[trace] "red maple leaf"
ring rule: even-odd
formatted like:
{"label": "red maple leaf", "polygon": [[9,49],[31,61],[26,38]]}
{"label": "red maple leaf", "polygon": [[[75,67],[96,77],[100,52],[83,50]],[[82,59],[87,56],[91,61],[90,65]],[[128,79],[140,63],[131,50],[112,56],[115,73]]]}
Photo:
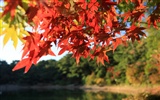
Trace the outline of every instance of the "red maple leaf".
{"label": "red maple leaf", "polygon": [[147,20],[149,28],[152,23],[154,27],[158,29],[157,23],[160,22],[160,14],[159,16],[160,12],[160,3],[158,3],[155,10],[153,12],[150,16],[148,16]]}
{"label": "red maple leaf", "polygon": [[38,9],[38,7],[36,6],[31,6],[27,9],[26,13],[28,17],[28,21],[31,22],[34,17],[36,16]]}
{"label": "red maple leaf", "polygon": [[87,4],[86,0],[74,0],[74,1],[76,4],[77,5],[81,7],[81,8],[85,10],[87,8]]}
{"label": "red maple leaf", "polygon": [[122,44],[122,39],[120,38],[116,38],[116,40],[115,38],[113,42],[112,40],[113,47],[113,51],[115,51],[116,48],[121,44]]}
{"label": "red maple leaf", "polygon": [[7,15],[5,14],[10,13],[12,20],[14,17],[16,12],[15,11],[18,5],[22,6],[22,1],[20,0],[14,0],[16,1],[10,0],[4,0],[8,3],[7,4],[4,9],[2,16]]}
{"label": "red maple leaf", "polygon": [[147,8],[143,5],[139,5],[141,6],[137,6],[133,11],[129,11],[123,14],[122,16],[124,17],[124,21],[122,22],[126,22],[130,17],[133,21],[134,22],[140,22],[141,21],[144,16],[145,18],[144,13],[146,9]]}
{"label": "red maple leaf", "polygon": [[140,27],[133,25],[128,29],[127,30],[127,35],[130,39],[131,38],[132,41],[135,42],[133,41],[138,40],[139,42],[140,38],[140,34],[142,36],[146,36],[146,34],[142,31],[146,28],[142,27]]}
{"label": "red maple leaf", "polygon": [[[51,49],[53,43],[61,49],[58,54],[60,55],[66,51],[71,52],[76,59],[76,62],[79,63],[81,57],[86,57],[91,56],[91,58],[97,57],[97,62],[104,64],[104,60],[105,61],[109,62],[108,57],[105,53],[112,49],[114,51],[117,47],[119,45],[130,39],[133,41],[136,40],[140,40],[141,36],[145,36],[144,30],[145,28],[138,26],[134,26],[141,21],[144,14],[148,8],[143,4],[142,0],[115,0],[118,2],[113,2],[114,0],[54,0],[29,0],[28,7],[26,14],[28,19],[28,23],[33,22],[35,27],[33,27],[36,32],[30,33],[29,32],[29,36],[24,37],[25,43],[23,49],[22,61],[17,64],[13,70],[16,70],[25,67],[25,72],[28,71],[32,63],[35,64],[41,57],[49,54],[55,56],[55,55]],[[11,12],[11,17],[14,18],[15,14],[16,7],[21,4],[22,0],[15,0],[13,3],[13,0],[4,0],[8,2],[4,9],[3,15],[8,14],[6,13]],[[152,24],[156,27],[158,27],[157,24],[160,20],[159,14],[160,8],[159,3],[152,13],[148,18],[148,25]],[[130,4],[133,4],[134,9],[130,9],[122,14],[118,14],[117,11],[118,7],[116,7],[119,2]],[[126,34],[117,38],[117,34],[120,35],[121,31],[125,31]],[[126,22],[131,21],[131,27],[127,28]],[[24,64],[24,62],[28,62]]]}
{"label": "red maple leaf", "polygon": [[97,48],[93,54],[92,56],[94,57],[95,55],[97,58],[97,63],[103,63],[101,64],[105,65],[104,62],[105,61],[107,61],[109,64],[109,60],[107,54],[106,56],[106,52],[109,50],[107,50],[103,47],[101,48]]}
{"label": "red maple leaf", "polygon": [[14,68],[13,67],[12,71],[15,71],[25,67],[25,71],[23,72],[27,73],[30,68],[32,64],[32,61],[31,63],[30,58],[26,58],[24,59],[23,59],[19,62],[18,62]]}
{"label": "red maple leaf", "polygon": [[89,4],[88,5],[88,9],[91,11],[97,11],[99,6],[99,2],[98,4],[97,0],[90,0]]}

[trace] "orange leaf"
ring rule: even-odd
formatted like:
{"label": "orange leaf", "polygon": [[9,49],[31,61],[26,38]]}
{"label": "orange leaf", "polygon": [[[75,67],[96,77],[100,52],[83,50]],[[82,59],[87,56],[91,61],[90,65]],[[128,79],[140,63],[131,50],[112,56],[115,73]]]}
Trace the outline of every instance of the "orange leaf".
{"label": "orange leaf", "polygon": [[58,55],[59,55],[63,54],[66,50],[66,48],[62,48],[59,52]]}
{"label": "orange leaf", "polygon": [[30,68],[32,63],[31,63],[29,58],[24,58],[26,59],[23,59],[19,62],[18,62],[14,68],[11,70],[14,71],[21,69],[25,67],[25,73],[27,73],[29,69]]}
{"label": "orange leaf", "polygon": [[113,50],[114,52],[117,47],[118,46],[121,44],[122,44],[122,39],[121,38],[116,38],[114,43],[113,41]]}
{"label": "orange leaf", "polygon": [[50,49],[48,49],[48,54],[54,56],[56,56],[52,50]]}

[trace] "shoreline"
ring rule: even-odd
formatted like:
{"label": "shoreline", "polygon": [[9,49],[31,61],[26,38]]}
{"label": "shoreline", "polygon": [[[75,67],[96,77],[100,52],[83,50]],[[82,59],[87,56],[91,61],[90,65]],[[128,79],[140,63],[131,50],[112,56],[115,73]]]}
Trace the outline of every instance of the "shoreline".
{"label": "shoreline", "polygon": [[87,92],[101,92],[99,91],[106,92],[117,93],[129,95],[135,95],[143,93],[154,95],[160,95],[160,85],[150,86],[139,86],[123,85],[118,85],[104,86],[90,85],[86,86],[82,86],[68,85],[64,86],[60,85],[33,85],[31,86],[27,85],[29,86],[23,85],[14,85],[9,84],[5,85],[0,85],[0,92],[4,92],[13,91],[26,90],[30,89],[37,90],[47,90],[62,89],[66,89],[71,90],[78,89],[83,90]]}

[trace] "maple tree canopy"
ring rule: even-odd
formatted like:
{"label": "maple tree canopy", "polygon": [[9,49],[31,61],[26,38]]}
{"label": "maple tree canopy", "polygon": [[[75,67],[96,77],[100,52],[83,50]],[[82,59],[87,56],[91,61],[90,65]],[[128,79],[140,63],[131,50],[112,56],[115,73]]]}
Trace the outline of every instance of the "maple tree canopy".
{"label": "maple tree canopy", "polygon": [[[0,36],[4,36],[3,44],[5,45],[9,39],[13,40],[13,45],[16,47],[19,39],[23,42],[23,52],[21,61],[13,68],[13,71],[18,69],[25,68],[25,73],[29,70],[32,64],[36,64],[39,59],[43,56],[47,55],[51,55],[56,56],[51,49],[52,45],[54,45],[61,49],[57,55],[60,55],[67,51],[71,52],[76,59],[76,62],[79,63],[80,57],[89,57],[92,59],[96,58],[97,62],[104,64],[104,60],[105,61],[109,62],[108,56],[106,55],[106,51],[115,50],[119,44],[126,44],[127,39],[133,41],[137,40],[140,41],[140,38],[146,36],[145,32],[145,28],[153,26],[157,29],[159,29],[158,24],[160,21],[160,0],[4,0],[4,5],[2,5],[1,17],[0,22],[1,23]],[[25,28],[28,26],[34,29],[30,32],[26,31]]]}

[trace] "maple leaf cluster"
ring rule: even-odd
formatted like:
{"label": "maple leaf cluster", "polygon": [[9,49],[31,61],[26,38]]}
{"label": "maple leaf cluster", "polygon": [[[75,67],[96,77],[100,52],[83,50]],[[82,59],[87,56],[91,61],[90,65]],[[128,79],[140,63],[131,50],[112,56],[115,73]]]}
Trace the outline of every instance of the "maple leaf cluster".
{"label": "maple leaf cluster", "polygon": [[[146,0],[28,0],[28,6],[25,10],[26,12],[25,16],[28,20],[28,24],[32,25],[34,31],[30,32],[28,36],[24,37],[25,43],[24,43],[22,59],[12,70],[17,70],[25,67],[25,73],[29,70],[32,64],[36,64],[41,57],[49,54],[55,56],[54,52],[51,49],[52,45],[56,45],[60,48],[59,55],[63,54],[66,50],[67,51],[71,52],[76,59],[76,62],[79,63],[81,57],[85,58],[89,57],[92,59],[97,58],[97,62],[104,64],[104,60],[105,61],[109,62],[108,56],[106,55],[106,51],[115,50],[119,44],[126,44],[126,41],[129,40],[135,41],[136,40],[140,41],[140,37],[145,36],[144,32],[145,28],[141,26],[141,22],[145,20],[145,12],[147,12],[149,8],[146,5]],[[24,8],[23,4],[23,0],[15,0],[14,2],[11,0],[5,0],[7,4],[4,9],[2,16],[4,16],[9,12],[13,20],[15,14],[15,10],[18,5]],[[158,29],[157,23],[160,22],[160,3],[156,3],[153,13],[148,16],[146,22],[148,22],[148,26],[153,25]],[[118,13],[118,4],[124,4],[133,6],[126,12]],[[150,0],[151,4],[154,1]],[[130,23],[130,25],[127,24]]]}

